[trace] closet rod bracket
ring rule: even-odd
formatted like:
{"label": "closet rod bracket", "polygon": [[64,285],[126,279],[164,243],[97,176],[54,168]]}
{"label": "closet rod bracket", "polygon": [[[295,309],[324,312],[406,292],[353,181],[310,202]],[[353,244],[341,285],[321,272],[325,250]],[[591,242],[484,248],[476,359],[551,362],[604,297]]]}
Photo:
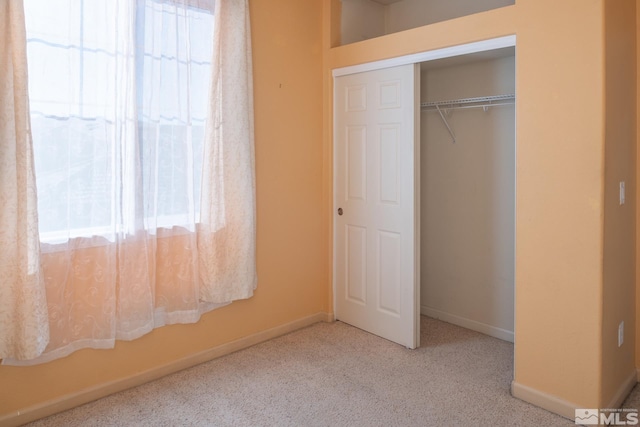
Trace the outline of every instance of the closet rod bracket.
{"label": "closet rod bracket", "polygon": [[439,106],[439,105],[436,104],[435,106],[440,115],[440,116],[448,131],[451,136],[453,144],[454,143],[456,143],[456,138],[442,111]]}
{"label": "closet rod bracket", "polygon": [[484,112],[486,112],[492,107],[513,104],[515,103],[515,94],[506,94],[504,95],[500,95],[480,97],[459,99],[446,101],[424,102],[420,104],[421,110],[437,110],[450,135],[451,135],[454,144],[456,142],[456,138],[440,107],[442,106],[446,113],[454,109],[475,108],[482,107]]}

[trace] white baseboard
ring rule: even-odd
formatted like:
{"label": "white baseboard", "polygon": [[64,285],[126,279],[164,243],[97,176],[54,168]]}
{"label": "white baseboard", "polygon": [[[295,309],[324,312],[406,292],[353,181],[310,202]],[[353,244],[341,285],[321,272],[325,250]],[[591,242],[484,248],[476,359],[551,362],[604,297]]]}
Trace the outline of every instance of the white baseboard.
{"label": "white baseboard", "polygon": [[540,391],[513,381],[511,385],[511,391],[513,396],[517,398],[554,413],[564,417],[570,420],[575,420],[575,409],[581,408],[584,405],[578,405],[553,395],[545,393]]}
{"label": "white baseboard", "polygon": [[445,312],[426,306],[421,306],[421,314],[469,329],[510,342],[514,342],[514,332],[489,325],[456,315]]}
{"label": "white baseboard", "polygon": [[[511,391],[513,396],[571,420],[575,420],[575,410],[584,407],[584,405],[580,405],[540,391],[513,381],[511,387]],[[638,381],[638,371],[632,371],[627,378],[621,385],[618,391],[607,405],[602,406],[602,408],[620,408],[632,389]]]}
{"label": "white baseboard", "polygon": [[195,354],[190,355],[167,364],[144,371],[123,379],[97,385],[36,405],[5,415],[0,415],[0,426],[7,427],[14,427],[70,409],[101,398],[117,392],[132,388],[182,370],[252,346],[319,322],[332,322],[333,314],[321,312],[304,318],[241,338]]}
{"label": "white baseboard", "polygon": [[631,391],[638,381],[637,376],[638,374],[636,370],[633,370],[628,376],[626,380],[622,383],[617,392],[611,400],[604,408],[620,408],[624,401],[628,396]]}

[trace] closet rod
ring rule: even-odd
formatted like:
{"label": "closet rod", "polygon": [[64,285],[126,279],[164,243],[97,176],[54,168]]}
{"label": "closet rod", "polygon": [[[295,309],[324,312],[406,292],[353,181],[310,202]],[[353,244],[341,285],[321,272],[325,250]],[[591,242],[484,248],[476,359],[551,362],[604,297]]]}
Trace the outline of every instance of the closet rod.
{"label": "closet rod", "polygon": [[481,107],[486,108],[494,106],[513,104],[515,100],[515,94],[508,94],[506,95],[499,95],[482,97],[468,98],[454,100],[427,102],[420,103],[421,109],[426,110],[436,109],[434,110],[442,109],[447,110],[461,108],[472,108]]}
{"label": "closet rod", "polygon": [[489,107],[513,104],[515,101],[515,94],[508,94],[506,95],[501,95],[459,99],[455,100],[443,101],[425,102],[420,104],[422,110],[437,110],[443,122],[452,138],[452,142],[456,143],[456,137],[446,119],[443,109],[447,114],[450,109],[473,108],[482,107],[485,112],[487,111]]}

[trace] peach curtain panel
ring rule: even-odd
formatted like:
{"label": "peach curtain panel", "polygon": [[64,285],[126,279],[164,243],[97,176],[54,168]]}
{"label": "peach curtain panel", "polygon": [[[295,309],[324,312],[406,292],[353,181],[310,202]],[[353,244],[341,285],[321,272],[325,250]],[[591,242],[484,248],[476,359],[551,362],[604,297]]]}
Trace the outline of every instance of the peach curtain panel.
{"label": "peach curtain panel", "polygon": [[[47,362],[83,348],[111,349],[117,340],[133,340],[165,324],[197,322],[203,313],[253,295],[257,280],[255,264],[255,193],[252,66],[248,0],[111,0],[107,2],[68,0],[25,0],[29,74],[29,93],[36,175],[38,185],[36,222],[35,186],[32,182],[32,204],[24,203],[34,219],[31,228],[24,225],[24,237],[2,235],[0,253],[16,251],[17,242],[26,247],[19,253],[27,253],[28,233],[32,232],[30,276],[3,260],[0,292],[13,289],[13,302],[0,301],[0,345],[5,346],[5,337],[21,337],[36,327],[22,323],[24,318],[41,327],[37,331],[38,347],[28,335],[29,352],[17,351],[16,344],[0,348],[3,364],[28,365]],[[25,80],[19,98],[24,104],[23,119],[29,120]],[[18,200],[26,197],[19,183],[14,185]],[[25,51],[24,24],[11,23],[22,29],[21,50]],[[69,22],[62,28],[49,29],[50,22]],[[12,139],[26,145],[28,137],[19,135]],[[18,166],[26,175],[34,167]],[[3,208],[2,225],[9,223]],[[30,11],[29,2],[39,5]]]}
{"label": "peach curtain panel", "polygon": [[30,130],[27,76],[27,63],[23,7],[22,0],[5,0],[0,3],[0,358],[13,357],[23,359],[33,358],[41,354],[49,340],[49,334],[44,283],[40,271],[38,225],[36,203],[36,185],[34,173],[32,145]]}

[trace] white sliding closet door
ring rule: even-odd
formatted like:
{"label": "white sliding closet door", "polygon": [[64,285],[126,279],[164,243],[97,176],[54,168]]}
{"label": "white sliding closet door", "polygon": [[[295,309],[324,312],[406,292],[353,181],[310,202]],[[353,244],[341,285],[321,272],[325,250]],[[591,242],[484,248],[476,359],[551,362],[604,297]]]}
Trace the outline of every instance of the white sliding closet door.
{"label": "white sliding closet door", "polygon": [[417,213],[418,196],[417,189],[419,168],[415,166],[419,158],[419,122],[416,118],[419,108],[419,65],[412,64],[335,77],[334,108],[335,115],[334,134],[335,270],[334,274],[336,319],[340,320],[410,348],[419,347],[419,229]]}

